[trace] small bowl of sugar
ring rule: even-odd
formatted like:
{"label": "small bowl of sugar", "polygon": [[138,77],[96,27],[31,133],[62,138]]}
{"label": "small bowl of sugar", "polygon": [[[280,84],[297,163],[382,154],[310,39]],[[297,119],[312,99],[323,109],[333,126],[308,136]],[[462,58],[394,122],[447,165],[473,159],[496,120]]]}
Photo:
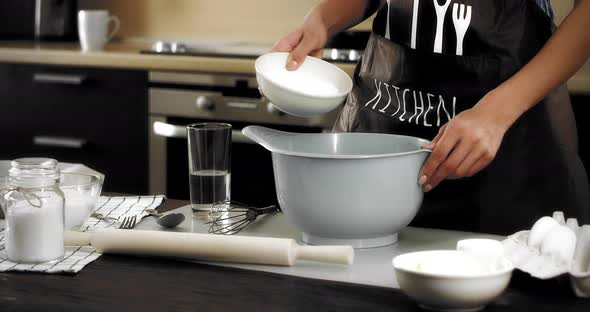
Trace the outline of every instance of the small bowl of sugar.
{"label": "small bowl of sugar", "polygon": [[301,117],[313,117],[332,111],[342,103],[352,88],[352,80],[346,73],[336,66],[330,63],[314,57],[308,56],[297,70],[289,72],[286,68],[288,53],[282,52],[273,52],[261,56],[255,61],[256,77],[260,90],[276,107],[288,114]]}
{"label": "small bowl of sugar", "polygon": [[104,179],[96,175],[80,173],[68,173],[62,172],[60,176],[60,183],[59,187],[63,191],[65,200],[65,225],[66,229],[70,229],[78,227],[84,224],[85,222],[94,211],[103,186]]}

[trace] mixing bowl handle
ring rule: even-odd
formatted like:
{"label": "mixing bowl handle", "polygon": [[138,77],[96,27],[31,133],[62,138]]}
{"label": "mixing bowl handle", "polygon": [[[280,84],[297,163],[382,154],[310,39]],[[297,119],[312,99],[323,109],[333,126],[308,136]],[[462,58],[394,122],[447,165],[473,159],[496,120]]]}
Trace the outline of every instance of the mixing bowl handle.
{"label": "mixing bowl handle", "polygon": [[432,149],[427,148],[423,148],[423,146],[427,146],[427,145],[431,144],[431,141],[424,139],[419,139],[419,141],[421,144],[419,150],[419,151],[424,152],[431,153],[432,151]]}
{"label": "mixing bowl handle", "polygon": [[295,133],[286,132],[259,126],[248,126],[242,129],[242,133],[247,137],[253,141],[261,145],[271,152],[282,152],[278,146],[279,143],[285,139],[285,137],[298,135]]}

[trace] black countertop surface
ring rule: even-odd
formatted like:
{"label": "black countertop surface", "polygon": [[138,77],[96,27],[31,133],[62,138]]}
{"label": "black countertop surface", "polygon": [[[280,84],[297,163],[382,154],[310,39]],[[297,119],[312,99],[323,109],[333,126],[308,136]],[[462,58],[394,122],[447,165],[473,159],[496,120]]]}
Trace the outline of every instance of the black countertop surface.
{"label": "black countertop surface", "polygon": [[[311,279],[163,259],[153,259],[123,256],[104,255],[75,275],[57,275],[15,272],[0,273],[0,311],[202,311],[420,311],[419,307],[399,290]],[[590,299],[581,299],[574,296],[566,278],[543,281],[533,279],[522,273],[516,272],[507,291],[487,307],[485,311],[590,311]],[[186,205],[184,201],[166,200],[161,210],[167,210]]]}

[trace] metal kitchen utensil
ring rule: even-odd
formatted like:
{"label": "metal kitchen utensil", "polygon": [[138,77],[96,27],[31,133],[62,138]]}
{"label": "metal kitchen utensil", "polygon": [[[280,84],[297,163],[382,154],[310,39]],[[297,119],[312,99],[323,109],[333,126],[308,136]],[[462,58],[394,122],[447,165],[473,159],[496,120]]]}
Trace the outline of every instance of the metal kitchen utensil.
{"label": "metal kitchen utensil", "polygon": [[[134,215],[130,216],[125,216],[119,227],[119,229],[131,229],[136,225],[137,221],[137,215]],[[139,219],[141,220],[141,216]]]}
{"label": "metal kitchen utensil", "polygon": [[118,220],[117,218],[106,216],[101,213],[95,212],[91,214],[90,217],[93,218],[100,220],[106,221],[117,222]]}
{"label": "metal kitchen utensil", "polygon": [[257,219],[257,217],[262,215],[281,211],[280,207],[273,205],[260,208],[247,205],[234,201],[223,201],[213,205],[210,215],[211,215],[211,221],[204,223],[210,226],[208,233],[227,235],[233,235],[238,233],[248,226],[251,223]]}
{"label": "metal kitchen utensil", "polygon": [[148,216],[153,216],[157,218],[156,223],[157,223],[161,226],[167,228],[173,228],[179,225],[185,220],[185,216],[181,213],[172,213],[166,214],[160,213],[155,209],[146,209],[145,212],[148,213]]}

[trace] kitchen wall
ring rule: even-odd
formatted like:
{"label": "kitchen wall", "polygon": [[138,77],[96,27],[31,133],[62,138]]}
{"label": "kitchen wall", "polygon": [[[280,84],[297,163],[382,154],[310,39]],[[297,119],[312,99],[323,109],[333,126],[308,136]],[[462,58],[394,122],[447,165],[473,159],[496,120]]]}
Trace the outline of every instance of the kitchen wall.
{"label": "kitchen wall", "polygon": [[572,8],[574,3],[574,0],[552,0],[553,9],[554,9],[556,16],[555,22],[559,24],[567,15],[568,13]]}
{"label": "kitchen wall", "polygon": [[[79,0],[80,8],[105,8],[121,18],[122,24],[120,35],[124,37],[173,38],[217,38],[256,42],[271,43],[284,34],[301,23],[303,17],[318,0],[225,0],[221,1],[203,0],[143,0],[139,1],[123,0]],[[571,8],[574,0],[553,0],[557,23],[561,21]],[[370,29],[371,22],[367,21],[356,28],[366,30]]]}
{"label": "kitchen wall", "polygon": [[[121,19],[120,37],[161,38],[179,38],[186,39],[195,38],[202,39],[207,38],[237,40],[270,44],[301,23],[304,16],[308,11],[318,0],[161,0],[143,0],[139,1],[125,0],[79,0],[80,8],[96,8],[107,9]],[[574,0],[552,0],[556,16],[556,23],[561,22],[573,5]],[[579,83],[585,84],[590,83],[590,61],[581,71],[581,79]],[[363,30],[370,30],[371,21],[367,20],[356,28]]]}
{"label": "kitchen wall", "polygon": [[[80,8],[106,8],[121,19],[122,25],[120,34],[125,37],[178,38],[217,38],[254,42],[271,43],[301,23],[304,16],[318,0],[225,0],[221,1],[203,0],[144,0],[140,1],[122,0],[79,0]],[[370,29],[370,22],[366,22],[359,27],[365,29]]]}

